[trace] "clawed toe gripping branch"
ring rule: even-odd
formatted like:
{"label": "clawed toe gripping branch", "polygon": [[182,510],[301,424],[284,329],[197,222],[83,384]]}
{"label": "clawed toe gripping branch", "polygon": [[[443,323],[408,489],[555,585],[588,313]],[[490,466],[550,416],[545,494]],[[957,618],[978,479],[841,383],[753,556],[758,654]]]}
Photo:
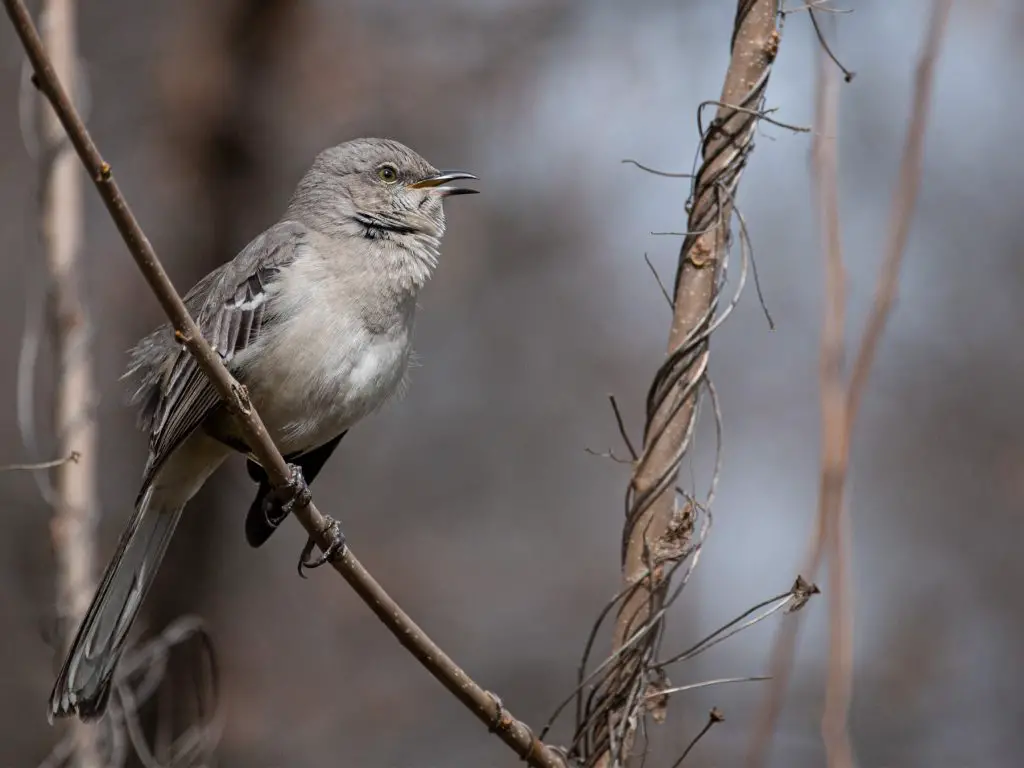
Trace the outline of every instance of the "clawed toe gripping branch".
{"label": "clawed toe gripping branch", "polygon": [[339,522],[329,517],[325,517],[326,527],[320,534],[327,542],[327,546],[321,549],[321,555],[312,557],[313,548],[319,545],[316,537],[310,536],[300,555],[298,565],[298,574],[305,579],[304,569],[315,569],[335,560],[345,553],[346,539]]}

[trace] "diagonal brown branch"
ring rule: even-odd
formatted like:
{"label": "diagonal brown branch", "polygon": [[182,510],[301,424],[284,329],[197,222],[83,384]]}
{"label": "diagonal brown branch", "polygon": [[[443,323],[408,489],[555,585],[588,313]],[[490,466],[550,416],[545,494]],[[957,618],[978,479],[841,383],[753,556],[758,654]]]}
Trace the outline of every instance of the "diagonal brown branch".
{"label": "diagonal brown branch", "polygon": [[[202,336],[116,184],[110,165],[104,161],[58,78],[22,0],[3,0],[5,8],[32,64],[36,83],[51,103],[142,274],[173,325],[177,333],[230,408],[246,440],[276,488],[287,484],[290,476],[284,458],[271,441],[260,418],[240,386]],[[405,648],[466,707],[492,730],[527,763],[538,768],[564,768],[564,761],[555,750],[537,740],[526,725],[509,714],[495,697],[477,684],[425,634],[372,577],[348,548],[331,563]],[[311,503],[295,511],[296,518],[323,549],[330,544],[325,536],[330,520]]]}
{"label": "diagonal brown branch", "polygon": [[820,345],[820,398],[822,463],[819,494],[819,536],[824,545],[815,549],[809,569],[812,574],[818,570],[820,559],[827,555],[830,566],[829,633],[830,637],[826,697],[821,727],[829,768],[853,768],[853,757],[846,722],[852,691],[852,661],[850,653],[850,600],[840,523],[843,507],[843,490],[848,462],[849,441],[845,409],[846,394],[843,373],[845,330],[845,276],[840,223],[838,157],[838,120],[839,86],[836,68],[830,63],[823,45],[818,57],[816,120],[818,126],[813,147],[813,163],[816,196],[819,204],[825,255],[825,308]]}

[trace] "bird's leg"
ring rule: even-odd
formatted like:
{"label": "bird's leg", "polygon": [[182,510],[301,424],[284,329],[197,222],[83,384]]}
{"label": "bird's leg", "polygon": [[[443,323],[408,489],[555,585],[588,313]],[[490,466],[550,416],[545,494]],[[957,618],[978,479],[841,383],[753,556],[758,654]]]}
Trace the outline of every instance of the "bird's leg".
{"label": "bird's leg", "polygon": [[288,464],[291,478],[286,485],[272,488],[267,495],[263,508],[267,523],[275,528],[297,508],[302,508],[311,502],[312,496],[304,477],[301,467],[295,464]]}
{"label": "bird's leg", "polygon": [[328,546],[320,555],[314,558],[312,555],[314,548],[318,546],[314,537],[309,537],[306,544],[301,551],[298,566],[299,576],[306,578],[303,569],[314,569],[334,560],[343,554],[346,546],[346,540],[339,523],[329,516],[325,516],[325,526],[322,530],[322,534],[327,540]]}

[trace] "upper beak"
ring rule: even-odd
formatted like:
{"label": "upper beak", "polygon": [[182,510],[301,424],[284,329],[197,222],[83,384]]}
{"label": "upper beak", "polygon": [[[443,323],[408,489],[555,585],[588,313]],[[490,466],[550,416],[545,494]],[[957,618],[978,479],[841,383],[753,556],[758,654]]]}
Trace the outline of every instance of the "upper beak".
{"label": "upper beak", "polygon": [[436,188],[439,194],[447,196],[479,193],[477,189],[462,187],[444,187],[443,185],[451,181],[460,180],[477,180],[476,176],[467,172],[457,171],[443,171],[438,174],[409,184],[408,187],[413,189]]}

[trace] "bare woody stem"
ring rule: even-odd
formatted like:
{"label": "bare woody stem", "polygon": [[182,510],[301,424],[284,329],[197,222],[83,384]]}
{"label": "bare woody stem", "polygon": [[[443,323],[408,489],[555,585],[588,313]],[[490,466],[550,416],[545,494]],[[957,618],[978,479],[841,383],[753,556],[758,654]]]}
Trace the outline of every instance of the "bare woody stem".
{"label": "bare woody stem", "polygon": [[[893,195],[883,261],[873,302],[848,378],[843,370],[845,323],[844,292],[844,268],[839,225],[837,183],[835,83],[830,85],[820,74],[814,167],[825,254],[825,314],[822,327],[820,376],[822,442],[817,519],[802,576],[811,582],[826,558],[830,561],[831,577],[829,670],[822,726],[830,768],[846,768],[854,763],[846,723],[852,691],[851,610],[848,588],[846,488],[852,432],[862,397],[897,290],[899,275],[920,182],[925,135],[935,70],[953,0],[935,0],[917,67],[911,112],[897,183]],[[794,616],[780,627],[773,645],[771,667],[772,682],[752,733],[746,760],[748,768],[760,768],[766,761],[792,668],[801,617]]]}
{"label": "bare woody stem", "polygon": [[[45,100],[38,99],[38,117],[40,193],[39,207],[41,244],[48,278],[50,327],[54,364],[52,419],[57,454],[73,458],[53,465],[53,493],[47,495],[53,509],[50,528],[54,551],[57,612],[64,649],[68,646],[87,610],[95,588],[97,427],[94,411],[93,359],[89,315],[81,286],[81,256],[83,233],[83,192],[77,162],[58,119]],[[77,0],[43,0],[39,12],[40,26],[52,53],[54,70],[67,81],[72,92],[79,91],[75,76],[78,62],[76,32]],[[70,724],[75,768],[101,768],[104,762],[97,731],[82,722]]]}
{"label": "bare woody stem", "polygon": [[[674,289],[674,314],[669,336],[667,359],[657,373],[649,391],[643,451],[636,463],[627,498],[627,519],[624,531],[622,570],[625,584],[634,588],[619,610],[613,640],[613,653],[629,646],[607,696],[614,703],[598,736],[598,753],[587,758],[590,765],[624,765],[630,758],[636,730],[643,715],[641,693],[647,685],[647,667],[657,645],[671,569],[663,551],[685,551],[692,534],[677,509],[675,486],[679,468],[694,431],[699,393],[706,381],[710,333],[717,303],[722,268],[729,248],[734,196],[749,152],[773,61],[778,49],[777,0],[738,0],[731,49],[731,59],[714,121],[703,137],[702,164],[694,182],[693,202],[681,251]],[[629,642],[641,632],[646,632],[641,642]]]}
{"label": "bare woody stem", "polygon": [[[249,447],[265,469],[272,486],[284,487],[290,478],[286,462],[273,443],[244,389],[231,375],[218,356],[204,340],[117,185],[110,165],[104,161],[63,87],[22,0],[2,0],[33,67],[36,85],[47,96],[142,274],[170,320],[180,341],[185,345],[231,409]],[[536,739],[526,725],[510,715],[493,695],[479,686],[425,634],[372,577],[348,548],[331,563],[404,647],[465,706],[531,767],[540,768],[564,768],[564,761],[555,750]],[[296,518],[323,549],[329,544],[325,536],[330,521],[311,503],[295,512]]]}

